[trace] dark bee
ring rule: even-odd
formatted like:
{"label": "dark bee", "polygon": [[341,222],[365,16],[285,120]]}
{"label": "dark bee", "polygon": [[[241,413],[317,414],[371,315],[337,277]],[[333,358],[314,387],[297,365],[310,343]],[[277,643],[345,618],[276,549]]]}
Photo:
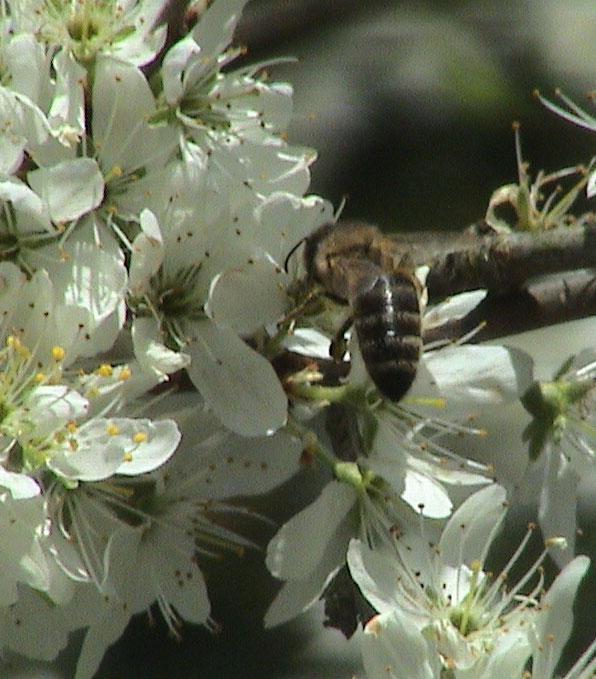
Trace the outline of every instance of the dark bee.
{"label": "dark bee", "polygon": [[320,285],[328,295],[348,304],[361,353],[368,372],[379,391],[390,400],[399,401],[408,391],[415,377],[422,349],[421,309],[420,305],[421,287],[403,250],[399,251],[394,241],[370,224],[350,223],[324,224],[305,239],[304,261],[309,281]]}

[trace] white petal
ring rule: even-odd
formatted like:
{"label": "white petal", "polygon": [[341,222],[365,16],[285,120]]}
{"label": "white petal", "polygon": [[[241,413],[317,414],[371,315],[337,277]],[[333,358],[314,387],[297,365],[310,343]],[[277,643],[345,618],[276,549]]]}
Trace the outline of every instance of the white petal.
{"label": "white petal", "polygon": [[[69,635],[77,626],[73,621],[71,612],[68,608],[57,605],[39,592],[28,587],[20,586],[19,591],[19,597],[15,604],[7,609],[6,615],[7,619],[3,629],[4,645],[17,652],[28,657],[48,661],[53,660],[62,649],[66,647]],[[51,629],[52,633],[47,632]]]}
{"label": "white petal", "polygon": [[218,431],[214,432],[207,418],[214,419],[210,413],[203,413],[198,406],[181,421],[177,415],[183,434],[183,441],[166,473],[169,482],[183,497],[186,493],[205,499],[229,498],[235,496],[249,496],[266,493],[293,476],[299,469],[303,444],[282,429],[268,437],[256,437],[247,439],[227,431],[221,432],[221,424],[217,422]]}
{"label": "white petal", "polygon": [[[115,418],[111,420],[112,424],[118,427],[127,447],[127,453],[126,458],[118,468],[115,473],[127,475],[135,475],[152,471],[159,467],[169,459],[176,449],[180,440],[180,435],[177,425],[173,420],[165,419],[154,421],[146,419],[133,419]],[[136,434],[141,434],[147,437],[136,444]]]}
{"label": "white petal", "polygon": [[486,405],[505,402],[517,399],[530,385],[533,379],[533,365],[530,357],[520,350],[499,346],[467,346],[447,347],[431,353],[423,358],[425,367],[430,373],[440,392],[446,399],[448,406],[460,403],[479,405]]}
{"label": "white petal", "polygon": [[43,112],[25,96],[0,86],[0,125],[3,131],[10,130],[10,135],[5,132],[0,136],[0,174],[13,174],[22,163],[25,144],[41,143],[49,137],[49,126]]}
{"label": "white petal", "polygon": [[210,321],[206,320],[193,325],[196,339],[187,347],[192,358],[188,371],[191,379],[217,417],[230,429],[245,436],[258,436],[272,433],[285,424],[287,413],[287,397],[270,363],[240,339],[236,333],[217,326]]}
{"label": "white petal", "polygon": [[200,47],[204,58],[213,58],[219,55],[230,43],[235,29],[247,0],[220,0],[212,4],[203,15],[192,32],[192,36]]}
{"label": "white petal", "polygon": [[27,401],[27,408],[35,424],[35,436],[42,437],[49,435],[52,431],[70,420],[74,421],[86,414],[89,404],[88,400],[76,391],[61,385],[49,385],[38,387],[32,391]]}
{"label": "white petal", "polygon": [[373,617],[366,625],[362,639],[362,656],[367,679],[436,679],[441,673],[438,655],[430,642],[397,610]]}
{"label": "white petal", "polygon": [[349,486],[333,480],[324,489],[315,501],[284,524],[270,542],[267,548],[266,564],[272,574],[281,579],[306,579],[313,569],[317,566],[336,530],[356,501],[355,490]]}
{"label": "white petal", "polygon": [[27,176],[30,185],[44,201],[48,207],[50,215],[53,221],[58,223],[73,220],[91,211],[101,204],[104,194],[104,181],[99,167],[94,159],[88,158],[79,158],[72,160],[68,160],[48,168],[42,168],[29,172]]}
{"label": "white petal", "polygon": [[[116,473],[130,475],[134,475],[151,471],[162,465],[173,453],[179,441],[179,434],[176,424],[171,420],[162,420],[154,422],[148,420],[120,418],[105,419],[95,418],[84,424],[76,433],[77,448],[73,451],[67,449],[54,455],[48,463],[49,467],[64,477],[87,481],[96,481],[104,479]],[[137,439],[136,434],[140,434],[146,438]]]}
{"label": "white petal", "polygon": [[283,346],[292,351],[304,355],[319,358],[328,359],[330,355],[330,350],[331,342],[329,338],[318,330],[310,328],[298,328],[283,340]]}
{"label": "white petal", "polygon": [[0,200],[12,202],[17,211],[23,214],[24,219],[20,220],[24,223],[25,230],[36,230],[43,229],[49,231],[54,231],[50,221],[50,215],[40,197],[25,184],[15,177],[6,177],[0,183]]}
{"label": "white petal", "polygon": [[48,116],[52,128],[57,131],[67,125],[79,137],[85,132],[85,111],[84,88],[87,72],[76,60],[68,49],[63,49],[57,53],[52,62],[56,72],[56,90]]}
{"label": "white petal", "polygon": [[577,557],[566,566],[559,574],[542,600],[537,622],[538,632],[538,646],[534,656],[534,663],[532,669],[533,676],[540,677],[552,677],[558,661],[573,628],[573,606],[578,588],[590,565],[590,559],[583,555]]}
{"label": "white petal", "polygon": [[410,469],[406,472],[405,479],[405,489],[400,497],[411,506],[415,511],[420,512],[423,516],[435,519],[445,518],[450,515],[453,506],[448,494],[440,483],[428,475]]}
{"label": "white petal", "polygon": [[[14,270],[5,262],[0,268],[0,310],[5,329],[19,329],[19,339],[31,351],[42,367],[53,361],[51,354],[51,348],[60,343],[60,336],[58,331],[52,283],[46,271],[38,270],[29,281],[22,280],[19,274],[13,276]],[[67,349],[69,345],[60,345]]]}
{"label": "white petal", "polygon": [[538,516],[543,535],[547,538],[554,537],[564,537],[569,547],[564,550],[555,548],[549,552],[560,568],[570,561],[575,551],[575,539],[577,527],[577,488],[580,480],[572,465],[556,447],[549,447],[549,453],[546,457],[544,478],[540,494]]}
{"label": "white petal", "polygon": [[254,212],[261,226],[262,241],[260,246],[281,266],[290,250],[298,243],[315,229],[325,223],[333,221],[333,207],[331,203],[317,196],[298,197],[289,193],[281,192],[274,192],[261,203]]}
{"label": "white petal", "polygon": [[437,326],[448,321],[464,317],[469,313],[485,298],[487,294],[486,290],[476,290],[455,295],[435,306],[424,316],[424,326]]}
{"label": "white petal", "polygon": [[161,231],[155,215],[150,210],[146,209],[141,212],[140,219],[141,233],[133,240],[129,271],[129,288],[134,295],[140,295],[147,291],[150,279],[158,270],[163,260],[165,250]]}
{"label": "white petal", "polygon": [[210,158],[227,176],[235,178],[241,182],[249,178],[252,189],[266,197],[274,192],[285,192],[300,196],[307,191],[310,181],[310,166],[316,158],[316,153],[310,149],[297,147],[277,146],[272,144],[254,143],[242,137],[242,140],[231,138],[225,146],[219,145],[214,148]]}
{"label": "white petal", "polygon": [[488,475],[489,469],[477,463],[479,473],[463,470],[459,462],[449,462],[442,459],[435,464],[430,462],[412,457],[409,457],[408,462],[409,467],[444,484],[456,486],[484,485],[492,483],[493,479]]}
{"label": "white petal", "polygon": [[[487,666],[482,673],[482,679],[502,679],[506,677],[522,677],[526,665],[532,649],[528,638],[529,630],[527,626],[524,630],[510,629],[506,632],[498,634],[495,645],[488,658]],[[533,673],[533,676],[539,676],[546,677],[551,675]]]}
{"label": "white petal", "polygon": [[596,171],[591,173],[586,186],[586,194],[588,198],[593,198],[596,193]]}
{"label": "white petal", "polygon": [[158,25],[166,10],[166,3],[162,0],[143,0],[137,3],[131,2],[124,3],[128,6],[127,28],[134,24],[134,29],[130,31],[120,39],[112,42],[111,51],[117,58],[142,67],[154,59],[163,46],[167,36],[167,28],[165,24]]}
{"label": "white petal", "polygon": [[118,168],[125,172],[133,171],[144,166],[149,167],[163,164],[177,143],[177,134],[174,128],[170,126],[151,127],[147,119],[155,110],[155,101],[148,83],[140,70],[131,65],[103,56],[96,63],[92,100],[94,141],[99,149],[99,163],[106,173]]}
{"label": "white petal", "polygon": [[264,628],[270,628],[284,623],[296,617],[319,599],[326,583],[329,572],[324,569],[316,569],[321,571],[318,578],[313,572],[304,580],[293,580],[284,583],[269,607],[264,617]]}
{"label": "white petal", "polygon": [[458,567],[461,563],[468,564],[475,560],[484,561],[491,540],[494,536],[506,512],[506,494],[504,489],[497,484],[493,484],[476,492],[464,501],[449,520],[442,534],[439,545],[439,551],[442,563]]}
{"label": "white petal", "polygon": [[112,600],[107,597],[102,597],[102,601],[98,603],[94,618],[85,635],[80,654],[77,663],[74,679],[93,679],[107,650],[114,642],[118,640],[124,631],[132,615],[128,607],[121,602]]}
{"label": "white petal", "polygon": [[22,560],[29,554],[37,534],[41,531],[44,521],[43,500],[41,496],[24,499],[13,500],[4,496],[0,504],[0,532],[2,539],[0,546],[0,560],[2,564],[2,578],[0,578],[0,608],[14,603],[17,599],[17,582],[27,582],[27,574],[23,566]]}
{"label": "white petal", "polygon": [[123,457],[122,447],[115,441],[105,442],[105,437],[98,437],[98,442],[88,438],[84,445],[79,444],[79,448],[75,451],[67,450],[56,451],[46,463],[47,467],[57,475],[66,479],[86,481],[100,481],[108,478],[115,473],[122,461]]}
{"label": "white petal", "polygon": [[357,539],[350,540],[347,556],[347,563],[352,577],[366,599],[380,613],[388,612],[404,604],[399,594],[399,589],[396,585],[396,562],[387,555],[379,551],[374,551]]}
{"label": "white petal", "polygon": [[261,327],[280,318],[289,304],[285,291],[285,277],[282,271],[272,260],[264,258],[254,258],[249,264],[224,271],[215,277],[211,285],[206,311],[219,326],[229,328],[242,335],[249,335]]}
{"label": "white petal", "polygon": [[5,73],[11,76],[11,88],[25,95],[33,102],[43,102],[50,85],[50,76],[47,65],[43,45],[31,34],[20,33],[3,42],[3,58]]}
{"label": "white petal", "polygon": [[34,479],[24,474],[8,471],[4,467],[0,466],[0,487],[7,489],[10,493],[12,498],[16,500],[29,498],[38,496],[42,490]]}
{"label": "white petal", "polygon": [[187,514],[170,515],[176,510],[176,505],[167,510],[163,526],[157,525],[152,527],[141,544],[137,560],[140,572],[147,575],[146,581],[136,585],[151,592],[151,597],[158,595],[170,604],[174,606],[178,614],[188,621],[198,624],[206,624],[210,613],[210,604],[204,577],[196,562],[194,537],[190,531],[182,530],[173,530],[169,524],[181,526],[191,525],[192,518]]}
{"label": "white petal", "polygon": [[[100,320],[89,318],[88,313],[81,321],[82,325],[79,325],[79,331],[78,342],[73,343],[68,358],[85,357],[89,358],[104,354],[111,350],[117,340],[126,320],[126,305],[123,298],[117,302],[116,308],[106,317]],[[74,308],[70,306],[69,310],[75,319],[83,308]]]}
{"label": "white petal", "polygon": [[118,309],[124,299],[127,285],[127,274],[123,255],[119,248],[114,246],[112,237],[104,233],[100,240],[91,219],[71,236],[64,246],[65,258],[56,246],[36,249],[28,254],[28,263],[48,272],[52,281],[57,299],[66,305],[81,308],[87,313],[86,333],[90,334],[105,320]]}
{"label": "white petal", "polygon": [[347,545],[354,528],[348,515],[344,521],[340,524],[334,538],[329,541],[318,564],[314,565],[306,578],[299,580],[291,580],[285,583],[267,611],[264,620],[265,627],[271,627],[283,623],[295,617],[318,600],[327,585],[345,561]]}
{"label": "white petal", "polygon": [[[405,499],[402,494],[406,488],[406,470],[404,460],[396,455],[392,456],[387,455],[386,457],[369,457],[362,463],[367,469],[383,478],[391,487],[391,492]],[[375,447],[377,442],[375,440]]]}
{"label": "white petal", "polygon": [[142,317],[134,319],[131,331],[134,353],[142,366],[149,371],[156,372],[161,375],[169,375],[188,366],[190,362],[190,357],[187,353],[177,352],[167,348],[163,343],[163,339],[157,324],[153,318]]}
{"label": "white petal", "polygon": [[188,35],[176,43],[170,48],[165,56],[162,64],[161,73],[163,81],[164,95],[168,104],[172,105],[178,102],[184,92],[182,78],[184,70],[190,59],[194,56],[199,57],[201,50],[192,37]]}

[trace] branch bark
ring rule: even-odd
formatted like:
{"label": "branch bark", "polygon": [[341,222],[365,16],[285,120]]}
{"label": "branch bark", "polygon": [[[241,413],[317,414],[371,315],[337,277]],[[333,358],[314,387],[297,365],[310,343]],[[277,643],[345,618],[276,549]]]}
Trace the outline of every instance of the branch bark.
{"label": "branch bark", "polygon": [[483,288],[495,293],[509,293],[520,288],[530,279],[543,275],[596,267],[596,222],[592,219],[586,225],[579,227],[564,227],[538,232],[518,232],[478,237],[475,243],[446,250],[435,256],[427,263],[430,269],[426,282],[430,301],[437,301],[457,293]]}

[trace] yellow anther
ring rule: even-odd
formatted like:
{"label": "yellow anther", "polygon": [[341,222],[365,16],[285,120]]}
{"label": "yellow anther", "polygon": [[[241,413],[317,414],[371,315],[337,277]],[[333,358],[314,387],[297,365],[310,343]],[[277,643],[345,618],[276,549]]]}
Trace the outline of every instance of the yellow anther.
{"label": "yellow anther", "polygon": [[65,350],[63,347],[59,346],[54,346],[51,350],[52,358],[56,361],[61,361],[64,359],[65,355]]}
{"label": "yellow anther", "polygon": [[104,377],[108,377],[112,376],[113,373],[113,369],[111,365],[107,364],[101,364],[94,372],[98,375]]}

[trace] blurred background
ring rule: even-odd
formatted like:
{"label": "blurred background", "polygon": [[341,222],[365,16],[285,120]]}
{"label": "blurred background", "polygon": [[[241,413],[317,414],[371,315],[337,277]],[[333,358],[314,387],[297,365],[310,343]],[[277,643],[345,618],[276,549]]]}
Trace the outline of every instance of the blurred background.
{"label": "blurred background", "polygon": [[295,119],[289,131],[290,139],[317,148],[320,157],[313,169],[312,190],[338,203],[346,195],[345,216],[363,218],[389,229],[461,228],[484,215],[488,199],[495,188],[516,179],[512,121],[521,122],[524,157],[534,169],[549,170],[589,160],[596,147],[596,137],[562,121],[542,107],[532,95],[534,88],[549,96],[556,86],[589,107],[584,95],[594,87],[596,7],[589,1],[523,0],[515,2],[464,1],[330,0],[255,0],[249,4],[238,32],[239,40],[248,45],[251,59],[293,55],[299,62],[270,68],[273,77],[288,80],[295,87]]}
{"label": "blurred background", "polygon": [[[292,82],[295,92],[295,115],[288,134],[291,141],[318,149],[319,159],[312,169],[312,191],[332,200],[336,206],[346,197],[344,216],[366,219],[388,229],[459,229],[484,216],[490,194],[500,185],[517,180],[512,121],[520,121],[523,153],[533,172],[588,162],[596,149],[596,136],[561,120],[541,106],[532,94],[536,87],[547,97],[558,87],[589,109],[586,93],[596,87],[596,4],[591,0],[520,0],[511,3],[482,0],[251,0],[238,30],[238,41],[248,46],[248,59],[256,62],[295,55],[298,62],[267,67],[273,79]],[[109,651],[98,675],[100,679],[151,679],[155,677],[273,679],[346,679],[360,672],[357,642],[346,643],[337,630],[321,629],[321,609],[278,629],[263,633],[260,621],[276,587],[262,565],[261,553],[214,566],[209,582],[215,617],[224,627],[218,636],[185,626],[181,643],[170,639],[157,614],[155,627],[148,625],[146,616],[133,621],[125,637]],[[53,667],[14,660],[3,676],[20,679],[72,677],[75,657],[67,650]],[[297,509],[280,504],[289,491],[298,506],[315,491],[313,479],[303,478],[268,500],[280,522]],[[583,607],[585,638],[576,640],[574,655],[593,634],[594,589],[584,589],[592,605]]]}

